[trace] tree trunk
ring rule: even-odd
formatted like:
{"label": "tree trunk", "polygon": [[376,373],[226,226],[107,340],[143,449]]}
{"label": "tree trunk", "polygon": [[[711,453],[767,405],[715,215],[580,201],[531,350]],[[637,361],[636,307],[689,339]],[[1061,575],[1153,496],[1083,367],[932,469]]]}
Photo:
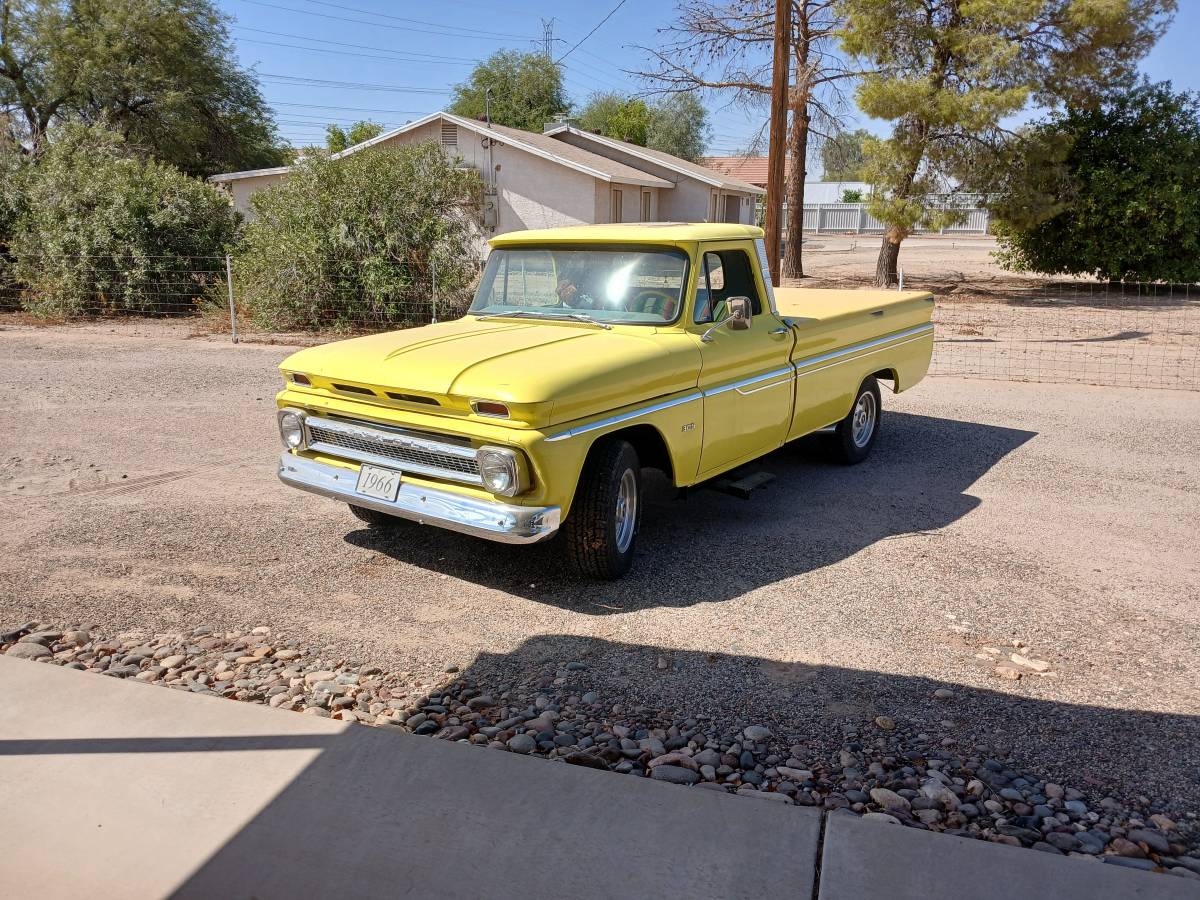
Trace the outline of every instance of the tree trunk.
{"label": "tree trunk", "polygon": [[782,265],[782,278],[796,279],[804,277],[802,256],[804,207],[807,149],[810,121],[807,100],[797,106],[793,114],[793,126],[789,135],[789,157],[792,163],[792,170],[787,182],[786,201],[788,206],[787,223],[787,237]]}
{"label": "tree trunk", "polygon": [[883,238],[877,261],[875,277],[875,284],[879,287],[890,287],[899,284],[898,269],[898,256],[901,243],[904,237],[903,230],[893,227],[888,229]]}

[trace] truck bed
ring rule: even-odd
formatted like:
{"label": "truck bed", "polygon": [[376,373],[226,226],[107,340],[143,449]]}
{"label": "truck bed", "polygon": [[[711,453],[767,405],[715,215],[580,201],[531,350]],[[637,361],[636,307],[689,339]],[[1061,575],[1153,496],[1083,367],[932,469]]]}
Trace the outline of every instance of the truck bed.
{"label": "truck bed", "polygon": [[886,318],[890,319],[894,313],[907,320],[906,311],[924,311],[923,321],[928,321],[933,297],[929,292],[880,290],[848,290],[793,288],[776,288],[774,292],[779,315],[795,320],[799,325],[806,321],[832,322],[836,320],[853,319],[880,309],[887,310]]}

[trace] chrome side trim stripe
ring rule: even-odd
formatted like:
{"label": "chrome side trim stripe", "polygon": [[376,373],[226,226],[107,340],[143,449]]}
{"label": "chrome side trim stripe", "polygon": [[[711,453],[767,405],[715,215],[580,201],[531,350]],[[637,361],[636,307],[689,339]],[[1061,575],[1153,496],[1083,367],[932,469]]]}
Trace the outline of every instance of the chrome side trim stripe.
{"label": "chrome side trim stripe", "polygon": [[933,332],[933,324],[926,324],[809,358],[760,374],[705,391],[698,391],[602,419],[557,433],[545,438],[545,442],[555,442],[629,421],[680,405],[733,390],[744,396],[791,383],[795,379],[829,367],[823,366],[805,371],[796,371],[802,368],[828,362],[832,366],[848,361],[857,354],[868,355],[908,343]]}
{"label": "chrome side trim stripe", "polygon": [[925,324],[879,338],[853,345],[823,354],[806,358],[795,362],[797,369],[853,355],[862,351],[877,347],[882,347],[894,341],[921,336],[933,332],[934,328],[933,324]]}
{"label": "chrome side trim stripe", "polygon": [[872,355],[922,339],[926,334],[921,334],[892,344],[867,351],[856,356],[837,359],[825,365],[799,372],[797,378],[823,371],[841,364]]}
{"label": "chrome side trim stripe", "polygon": [[663,410],[701,399],[703,395],[699,392],[694,392],[686,395],[657,403],[569,429],[546,438],[545,442],[554,442],[567,439],[571,437],[625,422]]}
{"label": "chrome side trim stripe", "polygon": [[732,390],[737,390],[742,395],[754,392],[741,390],[760,382],[783,376],[788,376],[788,380],[794,376],[794,368],[790,365],[775,369],[767,372],[752,376],[714,388],[702,391],[703,396],[707,397],[717,395]]}

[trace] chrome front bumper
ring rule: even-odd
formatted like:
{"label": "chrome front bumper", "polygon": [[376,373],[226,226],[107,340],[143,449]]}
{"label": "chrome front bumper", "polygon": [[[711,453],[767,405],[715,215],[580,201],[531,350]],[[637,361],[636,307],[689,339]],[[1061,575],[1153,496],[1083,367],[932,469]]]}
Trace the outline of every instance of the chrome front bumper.
{"label": "chrome front bumper", "polygon": [[560,507],[547,507],[520,506],[482,500],[443,490],[402,482],[396,501],[390,502],[364,496],[356,492],[357,471],[297,456],[285,451],[280,456],[278,475],[282,482],[296,488],[405,519],[503,543],[518,544],[534,543],[552,535],[560,526]]}

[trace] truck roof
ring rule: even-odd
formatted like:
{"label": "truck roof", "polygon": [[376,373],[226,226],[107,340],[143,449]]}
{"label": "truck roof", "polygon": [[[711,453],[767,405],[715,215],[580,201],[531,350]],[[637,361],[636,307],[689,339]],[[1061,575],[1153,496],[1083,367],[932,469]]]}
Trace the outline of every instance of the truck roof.
{"label": "truck roof", "polygon": [[763,230],[755,226],[725,223],[639,223],[584,225],[510,232],[493,238],[488,242],[492,247],[553,243],[684,243],[688,242],[757,239],[764,236]]}

